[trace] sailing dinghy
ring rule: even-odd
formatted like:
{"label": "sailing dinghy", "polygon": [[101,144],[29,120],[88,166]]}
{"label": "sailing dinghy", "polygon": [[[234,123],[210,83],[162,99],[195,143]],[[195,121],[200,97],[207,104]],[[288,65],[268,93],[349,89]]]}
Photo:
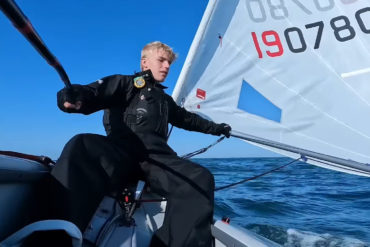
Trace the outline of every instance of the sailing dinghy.
{"label": "sailing dinghy", "polygon": [[[362,0],[318,1],[210,0],[194,40],[173,94],[174,99],[187,109],[217,122],[227,121],[233,128],[233,135],[256,145],[327,168],[359,175],[370,176],[370,116],[369,100],[370,92],[367,84],[370,74],[369,48],[370,44],[370,8]],[[102,202],[86,232],[82,233],[70,222],[46,219],[43,214],[45,183],[50,167],[23,155],[5,153],[0,156],[0,246],[19,246],[29,240],[37,232],[54,230],[61,231],[69,236],[73,246],[89,246],[88,242],[103,246],[147,246],[154,230],[160,227],[164,215],[165,201],[145,189],[141,183],[131,192],[137,200],[131,203],[141,206],[134,209],[107,195]],[[244,229],[232,226],[216,220],[212,227],[217,246],[276,246],[276,244]]]}

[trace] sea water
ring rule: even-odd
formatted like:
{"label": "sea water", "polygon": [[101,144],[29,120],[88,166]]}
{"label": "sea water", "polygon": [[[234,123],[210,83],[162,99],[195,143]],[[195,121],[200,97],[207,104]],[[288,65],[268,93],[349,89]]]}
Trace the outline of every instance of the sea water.
{"label": "sea water", "polygon": [[[215,192],[215,217],[227,216],[231,219],[231,223],[253,231],[284,246],[291,247],[327,246],[334,247],[359,247],[370,246],[370,178],[342,173],[321,168],[301,162],[296,162],[279,170],[236,186]],[[293,160],[286,158],[231,158],[221,159],[192,159],[196,162],[208,168],[215,175],[216,187],[222,186],[261,174],[267,171],[288,163]]]}

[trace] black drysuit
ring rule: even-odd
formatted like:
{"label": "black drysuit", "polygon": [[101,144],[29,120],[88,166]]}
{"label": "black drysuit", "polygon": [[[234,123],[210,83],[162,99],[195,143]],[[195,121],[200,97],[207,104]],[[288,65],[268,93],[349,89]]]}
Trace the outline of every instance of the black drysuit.
{"label": "black drysuit", "polygon": [[[165,87],[155,81],[152,76],[150,71],[144,71],[131,76],[115,75],[107,77],[85,86],[75,85],[68,93],[66,88],[58,92],[58,106],[64,111],[88,114],[104,109],[104,125],[107,132],[107,137],[94,134],[81,134],[74,137],[67,143],[51,174],[56,181],[58,192],[55,198],[55,204],[59,204],[63,201],[63,208],[55,211],[60,217],[73,222],[83,231],[103,196],[110,191],[120,188],[141,174],[148,183],[152,190],[167,198],[166,214],[163,226],[156,232],[152,241],[152,246],[211,246],[211,236],[210,227],[213,217],[214,191],[214,179],[212,174],[205,168],[191,161],[180,158],[167,144],[167,137],[168,123],[183,129],[218,135],[224,134],[224,125],[209,121],[176,105],[172,98],[163,91]],[[71,100],[82,101],[80,110],[71,110],[64,108],[63,103]],[[139,83],[135,82],[139,78]]]}

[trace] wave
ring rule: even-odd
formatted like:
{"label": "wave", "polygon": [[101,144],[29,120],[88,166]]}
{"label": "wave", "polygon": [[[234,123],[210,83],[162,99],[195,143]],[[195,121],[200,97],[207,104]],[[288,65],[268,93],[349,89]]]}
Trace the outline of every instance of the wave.
{"label": "wave", "polygon": [[250,224],[245,226],[246,229],[250,230],[275,242],[285,247],[369,247],[369,244],[362,241],[354,238],[333,236],[333,235],[325,233],[326,234],[320,234],[312,232],[306,231],[302,231],[295,229],[285,229],[281,227],[262,224]]}
{"label": "wave", "polygon": [[287,241],[283,246],[290,247],[294,247],[298,246],[307,247],[361,247],[369,247],[369,244],[357,239],[346,237],[339,237],[328,234],[319,234],[311,232],[304,231],[300,231],[295,229],[287,229]]}
{"label": "wave", "polygon": [[[370,190],[370,185],[367,178],[327,170],[300,162],[273,173],[228,189],[217,191],[215,195],[215,215],[228,216],[233,223],[251,230],[286,247],[307,247],[311,246],[346,247],[361,247],[370,246],[370,225],[368,221]],[[222,186],[264,173],[266,171],[290,162],[290,158],[228,158],[226,159],[196,159],[199,163],[205,166],[213,172],[217,186]]]}

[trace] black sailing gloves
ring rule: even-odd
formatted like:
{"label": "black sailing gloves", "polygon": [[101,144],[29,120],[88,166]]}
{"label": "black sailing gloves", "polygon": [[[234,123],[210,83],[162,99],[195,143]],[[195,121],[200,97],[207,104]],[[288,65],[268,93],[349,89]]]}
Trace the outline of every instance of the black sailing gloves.
{"label": "black sailing gloves", "polygon": [[[82,102],[85,102],[89,95],[90,94],[92,94],[81,85],[75,84],[74,83],[70,89],[64,88],[57,93],[57,102],[58,106],[62,111],[70,113],[75,112],[79,112],[84,113],[84,111],[83,107],[81,107]],[[66,107],[65,102],[71,103]]]}
{"label": "black sailing gloves", "polygon": [[224,135],[228,138],[230,137],[231,133],[230,134],[231,130],[231,129],[230,125],[229,125],[225,123],[220,123],[222,124],[217,124],[215,130],[215,134],[218,135]]}

